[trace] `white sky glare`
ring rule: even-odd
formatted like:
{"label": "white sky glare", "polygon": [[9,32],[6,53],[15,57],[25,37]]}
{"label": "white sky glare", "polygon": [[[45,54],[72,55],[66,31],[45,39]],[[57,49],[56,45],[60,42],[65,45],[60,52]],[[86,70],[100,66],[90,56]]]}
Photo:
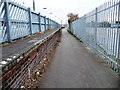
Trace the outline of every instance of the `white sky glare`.
{"label": "white sky glare", "polygon": [[[40,12],[42,16],[43,15],[44,15],[52,19],[57,21],[57,22],[61,23],[61,19],[63,23],[66,23],[67,21],[67,14],[71,12],[78,14],[79,16],[80,17],[94,9],[99,6],[105,2],[109,1],[107,0],[35,0],[36,12]],[[15,1],[24,2],[26,7],[31,7],[32,9],[32,1],[34,0],[17,0]],[[43,9],[43,8],[47,8],[48,9]],[[52,14],[49,13],[53,12],[52,13]]]}

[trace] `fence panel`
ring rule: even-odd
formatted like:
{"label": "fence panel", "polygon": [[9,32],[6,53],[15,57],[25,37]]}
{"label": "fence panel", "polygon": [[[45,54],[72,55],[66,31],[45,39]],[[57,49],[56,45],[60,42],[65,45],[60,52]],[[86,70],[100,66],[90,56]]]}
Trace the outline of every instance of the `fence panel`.
{"label": "fence panel", "polygon": [[3,2],[1,2],[0,5],[0,43],[8,41],[7,40],[7,34],[6,29],[5,16],[5,7]]}
{"label": "fence panel", "polygon": [[8,13],[9,11],[10,26],[11,24],[10,29],[10,39],[12,40],[23,37],[29,35],[29,21],[28,10],[17,5],[18,4],[12,3],[10,1],[8,8],[9,8]]}
{"label": "fence panel", "polygon": [[45,31],[45,25],[44,18],[45,17],[41,16],[41,30],[42,32]]}
{"label": "fence panel", "polygon": [[35,13],[32,12],[32,18],[31,16],[32,22],[32,34],[39,32],[39,15]]}
{"label": "fence panel", "polygon": [[[49,18],[46,18],[46,16],[41,16],[40,13],[34,12],[36,11],[31,11],[31,9],[29,8],[27,8],[21,5],[14,2],[0,2],[0,43],[7,42],[11,42],[13,40],[21,38],[29,35],[34,34],[41,31],[43,32],[43,31],[47,30],[50,25],[50,20]],[[59,26],[59,24],[55,22],[54,21],[51,25],[53,25],[53,28],[51,29],[54,29]],[[56,27],[54,26],[55,24],[56,26]]]}
{"label": "fence panel", "polygon": [[48,31],[49,23],[49,18],[46,18],[46,28]]}
{"label": "fence panel", "polygon": [[114,65],[111,65],[115,67],[116,64],[119,64],[120,61],[120,1],[118,0],[111,0],[98,7],[92,11],[85,15],[79,19],[73,22],[71,26],[71,32],[77,36],[79,38],[86,44],[90,47],[95,49],[97,51],[101,53],[106,57],[110,57],[108,58],[112,61],[108,61],[113,64],[114,62]]}

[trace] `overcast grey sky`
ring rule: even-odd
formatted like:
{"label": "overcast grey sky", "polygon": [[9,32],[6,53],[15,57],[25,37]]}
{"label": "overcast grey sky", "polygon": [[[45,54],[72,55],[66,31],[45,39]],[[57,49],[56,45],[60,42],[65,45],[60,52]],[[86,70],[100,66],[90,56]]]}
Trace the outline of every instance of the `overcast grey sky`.
{"label": "overcast grey sky", "polygon": [[[109,1],[107,0],[35,0],[36,10],[36,11],[42,13],[40,14],[45,15],[50,18],[54,20],[55,20],[60,23],[62,19],[63,24],[64,23],[66,23],[67,19],[67,14],[71,12],[78,14],[79,16],[80,17],[92,10],[99,6],[105,2]],[[21,3],[24,2],[27,7],[31,7],[32,9],[32,1],[34,0],[15,0],[18,1]],[[48,9],[43,9],[43,8],[47,8]],[[52,14],[49,13],[53,12],[52,13]]]}

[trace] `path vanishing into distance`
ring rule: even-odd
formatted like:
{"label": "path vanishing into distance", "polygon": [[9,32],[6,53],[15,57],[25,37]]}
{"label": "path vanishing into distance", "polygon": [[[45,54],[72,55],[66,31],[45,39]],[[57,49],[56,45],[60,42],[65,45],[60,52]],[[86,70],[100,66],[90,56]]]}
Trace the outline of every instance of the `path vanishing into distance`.
{"label": "path vanishing into distance", "polygon": [[62,33],[62,37],[61,42],[58,47],[57,46],[56,52],[52,61],[44,75],[41,81],[38,86],[40,88],[117,88],[118,86],[118,78],[117,74],[106,65],[103,63],[101,63],[101,58],[96,55],[89,50],[85,45],[81,43],[71,35],[66,31],[68,30],[63,29]]}

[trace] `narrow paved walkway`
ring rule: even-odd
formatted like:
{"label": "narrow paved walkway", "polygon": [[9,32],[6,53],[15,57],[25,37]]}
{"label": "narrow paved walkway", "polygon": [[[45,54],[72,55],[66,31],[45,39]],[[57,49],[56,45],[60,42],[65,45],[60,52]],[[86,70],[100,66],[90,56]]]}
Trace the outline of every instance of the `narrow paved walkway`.
{"label": "narrow paved walkway", "polygon": [[40,88],[113,88],[118,87],[118,78],[117,78],[115,73],[102,63],[100,63],[100,58],[99,58],[95,55],[91,53],[88,49],[87,50],[83,44],[82,44],[72,36],[65,30],[63,30],[62,40],[56,51],[54,58],[51,63],[46,73],[42,79],[41,83],[39,84]]}

